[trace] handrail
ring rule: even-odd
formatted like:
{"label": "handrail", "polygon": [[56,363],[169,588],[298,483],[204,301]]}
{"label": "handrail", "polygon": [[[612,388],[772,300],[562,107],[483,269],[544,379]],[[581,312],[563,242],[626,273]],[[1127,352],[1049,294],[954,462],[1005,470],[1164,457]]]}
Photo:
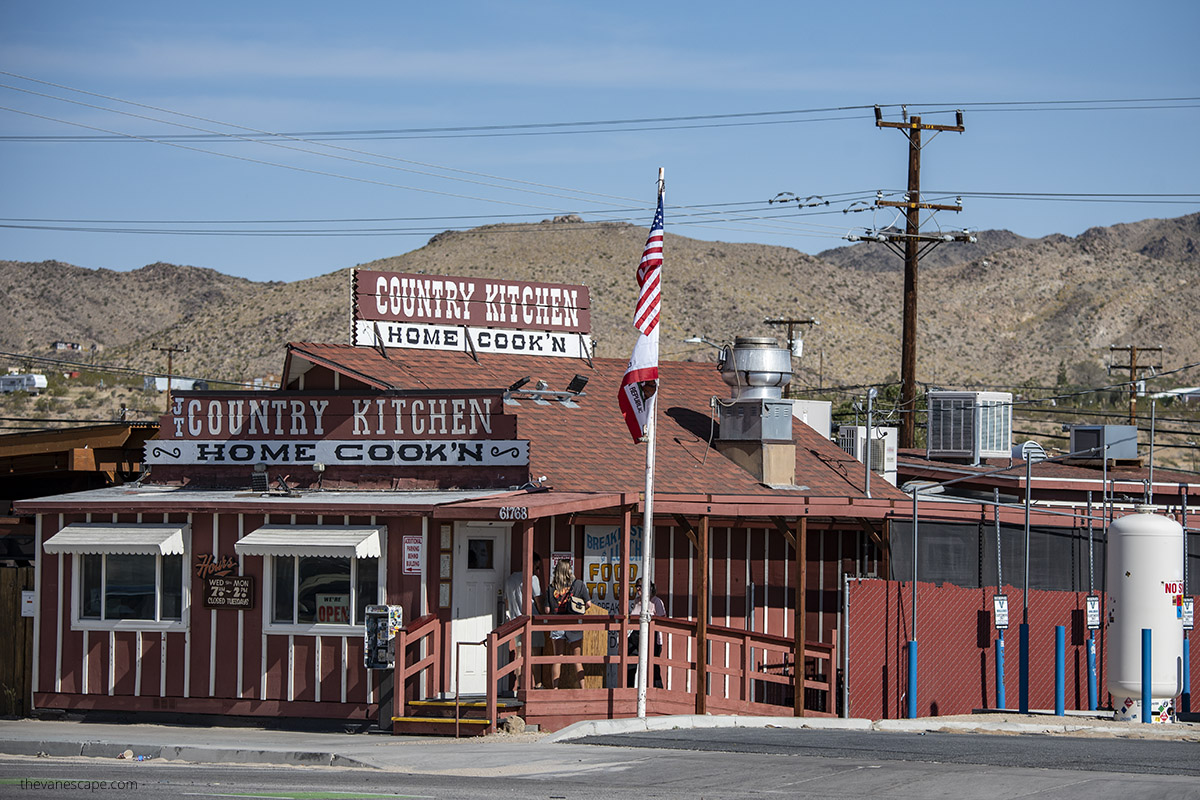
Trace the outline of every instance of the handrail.
{"label": "handrail", "polygon": [[[395,638],[395,650],[393,714],[397,716],[407,716],[407,688],[410,678],[429,670],[431,677],[432,690],[436,693],[438,689],[438,672],[436,668],[440,654],[441,625],[437,614],[428,614],[411,622],[397,631]],[[407,651],[409,646],[420,642],[427,638],[432,638],[432,645],[425,656],[417,658],[411,665],[407,663]]]}

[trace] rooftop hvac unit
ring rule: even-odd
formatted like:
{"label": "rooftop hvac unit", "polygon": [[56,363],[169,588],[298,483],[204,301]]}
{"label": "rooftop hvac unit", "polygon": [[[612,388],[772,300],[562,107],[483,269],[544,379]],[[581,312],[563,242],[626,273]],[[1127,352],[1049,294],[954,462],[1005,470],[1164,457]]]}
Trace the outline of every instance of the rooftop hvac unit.
{"label": "rooftop hvac unit", "polygon": [[1099,460],[1103,459],[1130,460],[1137,459],[1137,430],[1135,426],[1125,425],[1076,425],[1069,428],[1069,450],[1073,458],[1087,460]]}
{"label": "rooftop hvac unit", "polygon": [[[893,485],[897,485],[897,458],[898,430],[893,427],[882,427],[874,426],[874,435],[870,440],[871,469]],[[854,426],[844,425],[839,428],[838,437],[838,446],[855,458],[865,463],[866,457],[867,426]]]}
{"label": "rooftop hvac unit", "polygon": [[985,392],[931,391],[927,395],[928,406],[927,455],[929,459],[968,459],[974,464],[985,458],[1010,458],[1012,443],[1012,393]]}

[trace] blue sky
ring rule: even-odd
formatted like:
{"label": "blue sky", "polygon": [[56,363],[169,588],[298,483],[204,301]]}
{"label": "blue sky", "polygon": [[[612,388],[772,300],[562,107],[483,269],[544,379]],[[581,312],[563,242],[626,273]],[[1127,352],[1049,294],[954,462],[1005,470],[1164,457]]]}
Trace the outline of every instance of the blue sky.
{"label": "blue sky", "polygon": [[[259,280],[293,280],[412,250],[438,231],[500,221],[537,221],[560,213],[649,224],[658,166],[667,169],[667,231],[696,238],[786,245],[811,253],[841,245],[848,230],[892,222],[892,212],[841,213],[848,205],[906,185],[904,135],[875,127],[870,106],[883,103],[888,119],[898,119],[902,102],[926,121],[951,123],[954,107],[965,108],[966,133],[941,133],[923,151],[925,198],[952,202],[954,193],[1193,194],[1131,203],[964,196],[962,214],[939,214],[932,227],[1008,230],[1035,237],[1200,210],[1200,101],[1079,104],[1086,101],[1200,97],[1200,2],[1179,2],[833,3],[763,2],[752,4],[503,2],[484,3],[48,2],[0,4],[0,149],[0,260],[62,260],[85,267],[125,270],[159,261],[202,266]],[[831,205],[807,209],[765,202],[782,192],[828,199]],[[314,141],[309,132],[407,131],[338,141]],[[224,139],[184,140],[162,138],[213,131]],[[264,132],[294,134],[267,142],[244,140]],[[710,117],[639,124],[627,120],[668,117]],[[89,142],[48,138],[81,136],[120,138]]]}

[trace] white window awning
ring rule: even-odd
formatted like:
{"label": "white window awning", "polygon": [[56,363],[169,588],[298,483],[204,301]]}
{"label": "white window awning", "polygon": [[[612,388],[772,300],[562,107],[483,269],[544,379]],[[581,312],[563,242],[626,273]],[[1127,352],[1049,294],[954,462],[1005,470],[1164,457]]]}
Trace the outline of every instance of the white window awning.
{"label": "white window awning", "polygon": [[189,530],[189,524],[88,523],[79,523],[66,526],[43,543],[44,552],[55,554],[124,554],[147,555],[182,555],[185,551],[185,535]]}
{"label": "white window awning", "polygon": [[386,528],[379,526],[316,526],[264,525],[235,542],[235,550],[239,555],[254,556],[321,556],[351,558],[378,558],[381,554],[380,540]]}

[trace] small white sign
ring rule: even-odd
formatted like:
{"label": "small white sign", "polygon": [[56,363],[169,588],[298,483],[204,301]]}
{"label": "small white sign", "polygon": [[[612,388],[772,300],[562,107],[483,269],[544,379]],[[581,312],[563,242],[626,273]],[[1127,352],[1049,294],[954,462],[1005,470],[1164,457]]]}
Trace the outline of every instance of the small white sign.
{"label": "small white sign", "polygon": [[346,594],[317,594],[316,620],[317,624],[351,624],[350,609],[350,596]]}
{"label": "small white sign", "polygon": [[21,617],[35,617],[35,590],[23,590],[21,593]]}
{"label": "small white sign", "polygon": [[422,573],[423,553],[423,537],[419,535],[404,535],[403,540],[403,574],[410,575],[418,575]]}
{"label": "small white sign", "polygon": [[1090,630],[1095,630],[1100,628],[1100,598],[1097,596],[1086,596],[1085,603],[1086,627]]}
{"label": "small white sign", "polygon": [[993,596],[994,608],[995,627],[1000,630],[1004,630],[1008,628],[1009,624],[1009,619],[1008,600],[1007,595],[1001,594]]}
{"label": "small white sign", "polygon": [[1190,597],[1185,597],[1182,601],[1182,610],[1183,628],[1186,630],[1192,630],[1194,625],[1194,599]]}

